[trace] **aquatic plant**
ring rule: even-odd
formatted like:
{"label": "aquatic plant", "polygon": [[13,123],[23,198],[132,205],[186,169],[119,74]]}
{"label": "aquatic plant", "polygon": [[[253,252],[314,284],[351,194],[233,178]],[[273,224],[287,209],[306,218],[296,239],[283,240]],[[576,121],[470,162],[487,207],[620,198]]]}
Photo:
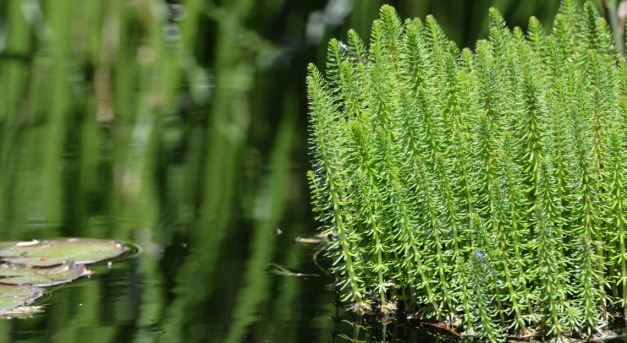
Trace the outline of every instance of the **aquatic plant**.
{"label": "aquatic plant", "polygon": [[351,30],[346,41],[330,40],[325,76],[310,64],[307,79],[310,116],[310,141],[313,169],[308,173],[314,209],[323,231],[330,236],[328,251],[341,284],[343,298],[359,313],[378,309],[387,314],[400,303],[406,312],[446,323],[460,322],[466,334],[497,341],[508,335],[538,331],[541,335],[558,339],[571,335],[589,337],[601,332],[614,311],[627,311],[627,254],[625,250],[625,168],[627,133],[627,65],[616,49],[611,29],[590,2],[581,7],[572,0],[563,0],[550,32],[545,32],[537,19],[531,17],[526,34],[519,28],[509,29],[498,10],[489,10],[489,39],[478,41],[474,50],[460,49],[447,38],[433,17],[401,21],[392,6],[382,6],[379,19],[373,23],[369,47]]}

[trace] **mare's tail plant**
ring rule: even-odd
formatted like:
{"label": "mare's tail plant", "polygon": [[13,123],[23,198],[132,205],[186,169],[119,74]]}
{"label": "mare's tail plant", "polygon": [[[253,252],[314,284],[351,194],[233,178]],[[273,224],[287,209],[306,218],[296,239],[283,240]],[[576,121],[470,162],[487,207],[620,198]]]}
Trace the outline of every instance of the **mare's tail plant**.
{"label": "mare's tail plant", "polygon": [[382,6],[380,19],[373,23],[369,47],[351,30],[346,41],[330,40],[325,75],[310,64],[307,81],[310,110],[310,139],[313,167],[309,174],[314,206],[323,230],[331,237],[328,251],[345,299],[358,312],[380,311],[388,314],[402,302],[404,310],[426,319],[460,324],[465,333],[493,340],[533,331],[559,340],[570,335],[585,337],[599,334],[615,312],[627,313],[626,189],[627,107],[627,64],[615,49],[612,33],[591,3],[579,8],[573,0],[564,0],[550,32],[546,32],[535,18],[531,18],[526,34],[520,28],[508,29],[500,13],[490,9],[489,38],[461,51],[446,37],[434,18],[400,21],[392,6]]}

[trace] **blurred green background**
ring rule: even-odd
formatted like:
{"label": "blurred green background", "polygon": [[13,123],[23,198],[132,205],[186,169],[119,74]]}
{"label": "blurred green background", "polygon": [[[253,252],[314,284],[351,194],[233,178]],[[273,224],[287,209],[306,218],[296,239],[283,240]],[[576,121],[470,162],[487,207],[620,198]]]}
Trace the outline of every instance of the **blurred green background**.
{"label": "blurred green background", "polygon": [[[294,244],[294,238],[315,235],[305,175],[308,165],[305,81],[306,63],[324,64],[327,40],[332,37],[344,38],[348,28],[354,28],[365,38],[383,0],[226,0],[222,1],[106,0],[1,0],[0,5],[0,239],[23,240],[63,236],[107,237],[133,242],[142,248],[140,253],[86,280],[50,291],[45,312],[30,319],[0,321],[0,341],[41,342],[320,342],[383,338],[422,342],[437,338],[418,331],[414,325],[358,330],[345,306],[335,307],[332,279],[315,266],[313,256],[317,249]],[[548,25],[560,5],[558,0],[437,0],[388,1],[403,18],[433,14],[449,36],[461,46],[473,47],[476,39],[486,36],[488,7],[500,8],[510,24],[524,27],[532,14]],[[269,272],[273,263],[311,276],[287,276]]]}

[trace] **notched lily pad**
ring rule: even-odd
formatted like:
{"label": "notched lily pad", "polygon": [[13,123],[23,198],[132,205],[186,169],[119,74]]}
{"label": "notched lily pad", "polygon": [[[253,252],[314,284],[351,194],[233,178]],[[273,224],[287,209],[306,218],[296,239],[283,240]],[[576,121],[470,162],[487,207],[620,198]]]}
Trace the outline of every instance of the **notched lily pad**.
{"label": "notched lily pad", "polygon": [[86,275],[91,275],[91,272],[82,264],[76,264],[73,259],[68,259],[66,262],[58,266],[46,268],[32,267],[19,264],[0,264],[0,282],[14,284],[31,284],[35,286],[45,287],[69,282]]}
{"label": "notched lily pad", "polygon": [[114,258],[130,250],[118,241],[112,240],[81,238],[64,239],[24,242],[0,242],[0,286],[0,319],[22,317],[27,317],[42,311],[42,306],[28,305],[43,295],[43,290],[37,286],[49,286],[69,282],[91,273],[84,265]]}
{"label": "notched lily pad", "polygon": [[0,319],[6,319],[25,318],[32,317],[34,314],[43,312],[43,306],[20,306],[4,311],[0,311]]}
{"label": "notched lily pad", "polygon": [[0,250],[7,248],[16,244],[20,242],[18,241],[0,241]]}
{"label": "notched lily pad", "polygon": [[12,315],[17,312],[20,312],[20,308],[31,303],[35,300],[43,295],[43,289],[29,285],[13,285],[0,283],[0,316],[5,315]]}
{"label": "notched lily pad", "polygon": [[73,259],[76,264],[86,264],[98,262],[116,257],[121,255],[128,251],[127,247],[117,241],[113,240],[82,238],[70,238],[66,239],[23,242],[19,242],[0,250],[0,258],[5,261],[14,264],[21,264],[30,266],[45,267],[60,265],[69,259]]}

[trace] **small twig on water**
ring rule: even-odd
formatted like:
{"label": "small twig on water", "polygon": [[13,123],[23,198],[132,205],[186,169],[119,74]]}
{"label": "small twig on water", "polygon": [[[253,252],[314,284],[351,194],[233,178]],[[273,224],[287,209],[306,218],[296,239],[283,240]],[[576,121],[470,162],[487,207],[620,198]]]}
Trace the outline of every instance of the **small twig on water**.
{"label": "small twig on water", "polygon": [[276,275],[287,276],[303,277],[312,276],[319,276],[315,274],[310,274],[295,272],[290,271],[290,270],[285,267],[278,264],[272,263],[268,264],[269,268],[268,272],[269,272]]}

